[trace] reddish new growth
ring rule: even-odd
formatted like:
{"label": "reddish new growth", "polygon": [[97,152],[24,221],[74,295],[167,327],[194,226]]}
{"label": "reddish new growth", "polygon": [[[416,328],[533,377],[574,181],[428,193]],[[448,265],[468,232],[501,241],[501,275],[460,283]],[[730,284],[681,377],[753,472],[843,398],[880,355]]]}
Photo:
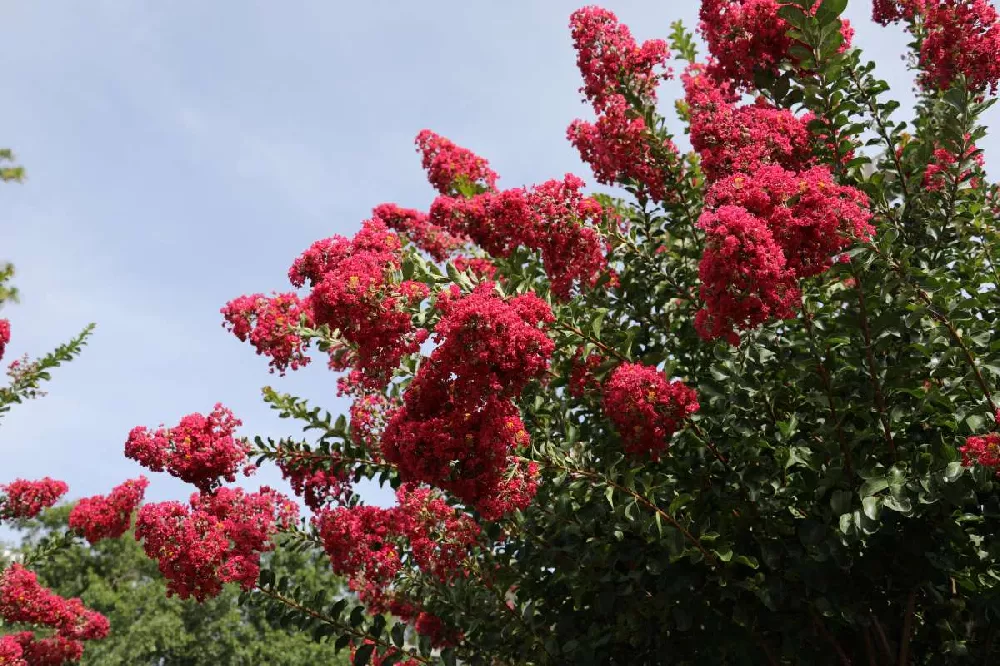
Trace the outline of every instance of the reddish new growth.
{"label": "reddish new growth", "polygon": [[511,458],[513,450],[527,444],[528,436],[513,400],[530,380],[540,377],[546,370],[554,345],[539,326],[552,320],[552,313],[545,303],[530,293],[505,300],[497,294],[493,283],[482,283],[473,293],[461,298],[456,292],[444,292],[438,302],[443,315],[435,330],[440,344],[420,368],[404,397],[404,406],[393,414],[382,441],[384,459],[397,465],[404,480],[425,482],[448,490],[463,501],[476,507],[491,520],[521,505],[496,500],[500,497],[520,503],[530,486]]}
{"label": "reddish new growth", "polygon": [[136,539],[141,540],[147,556],[158,561],[160,571],[166,579],[168,592],[184,598],[193,597],[201,601],[218,595],[224,583],[235,582],[246,590],[252,589],[258,579],[260,567],[260,554],[274,549],[272,538],[278,531],[290,528],[297,519],[297,506],[277,491],[264,487],[258,493],[246,493],[241,489],[221,488],[211,495],[192,494],[190,507],[177,502],[147,504],[140,508],[136,524]]}
{"label": "reddish new growth", "polygon": [[131,431],[125,446],[125,456],[156,472],[166,471],[172,475],[194,485],[203,492],[209,492],[224,480],[231,482],[235,481],[236,474],[245,462],[249,447],[248,443],[234,438],[234,432],[242,423],[231,411],[217,403],[214,409],[208,416],[196,413],[183,417],[178,425],[168,429],[162,426],[155,431],[139,426]]}
{"label": "reddish new growth", "polygon": [[911,32],[922,37],[920,41],[919,66],[923,71],[918,80],[924,88],[944,90],[950,88],[958,76],[963,76],[969,89],[978,92],[989,90],[995,94],[1000,78],[1000,22],[997,10],[989,0],[876,0],[873,7],[873,20],[884,25],[903,20],[907,21]]}
{"label": "reddish new growth", "polygon": [[994,470],[1000,477],[1000,433],[990,433],[983,436],[972,436],[967,438],[966,444],[959,449],[963,458],[963,466],[971,467],[977,464]]}
{"label": "reddish new growth", "polygon": [[594,286],[606,270],[606,242],[598,227],[608,213],[597,200],[582,195],[584,181],[568,173],[563,180],[551,180],[529,189],[517,188],[497,193],[485,193],[469,198],[439,197],[433,202],[430,215],[434,223],[446,228],[453,233],[469,237],[493,257],[509,257],[519,246],[540,252],[554,293],[561,298],[568,298],[574,286],[589,288]]}
{"label": "reddish new growth", "polygon": [[[702,0],[699,29],[715,61],[709,67],[710,74],[719,80],[730,81],[738,88],[749,90],[754,89],[754,74],[757,69],[777,76],[780,64],[793,60],[788,50],[794,42],[787,34],[791,26],[777,14],[782,2],[778,0]],[[849,47],[854,31],[847,20],[842,20],[840,31],[843,37],[842,51]],[[813,14],[822,2],[817,0],[813,8]]]}
{"label": "reddish new growth", "polygon": [[[39,664],[58,666],[79,660],[83,652],[83,642],[105,638],[109,634],[110,624],[105,616],[85,607],[79,598],[66,599],[42,586],[34,573],[15,563],[0,574],[0,617],[4,622],[12,624],[31,624],[54,630],[54,634],[48,638],[36,640],[32,632],[23,632],[12,636],[20,650],[20,657],[25,664],[32,666]],[[15,665],[18,653],[8,638],[6,643],[0,642],[0,659],[6,656]]]}
{"label": "reddish new growth", "polygon": [[0,319],[0,361],[3,358],[7,344],[10,342],[11,330],[9,320],[5,319]]}
{"label": "reddish new growth", "polygon": [[311,315],[293,292],[266,297],[262,293],[242,296],[229,302],[221,310],[225,320],[223,326],[243,342],[249,341],[259,355],[270,357],[271,372],[278,371],[283,375],[288,368],[295,370],[309,363],[311,359],[305,354],[306,342],[294,332],[294,328],[300,325],[302,317],[306,316],[306,325],[312,325]]}
{"label": "reddish new growth", "polygon": [[113,489],[109,495],[91,497],[80,500],[72,510],[68,518],[69,527],[81,535],[92,544],[104,539],[121,537],[130,527],[132,515],[141,503],[149,483],[145,477],[141,476],[136,479],[128,480]]}
{"label": "reddish new growth", "polygon": [[443,195],[458,195],[460,182],[473,186],[482,191],[492,191],[496,189],[497,174],[489,168],[488,161],[472,152],[425,128],[417,135],[416,143],[422,156],[422,166],[427,172],[429,182]]}
{"label": "reddish new growth", "polygon": [[382,386],[405,355],[416,352],[426,336],[426,331],[414,328],[410,312],[430,293],[426,285],[414,282],[397,282],[394,274],[401,266],[401,239],[378,218],[366,221],[352,240],[336,236],[315,243],[295,261],[289,273],[292,284],[299,287],[309,283],[312,290],[306,301],[317,325],[326,325],[352,346],[354,352],[351,356],[365,382],[373,386]]}
{"label": "reddish new growth", "polygon": [[395,204],[387,203],[377,206],[373,211],[373,217],[382,220],[388,228],[404,234],[410,239],[415,246],[427,253],[434,259],[438,261],[444,261],[456,250],[464,244],[464,239],[453,235],[444,229],[430,222],[427,214],[414,209],[401,208]]}
{"label": "reddish new growth", "polygon": [[[928,191],[938,191],[945,187],[947,183],[956,177],[959,184],[969,181],[971,187],[976,188],[980,185],[975,178],[970,179],[976,169],[982,170],[985,166],[983,153],[977,149],[975,145],[970,145],[960,160],[956,158],[955,154],[944,148],[938,148],[934,150],[932,158],[925,171],[923,181],[923,188]],[[960,162],[962,171],[954,173]]]}
{"label": "reddish new growth", "polygon": [[872,233],[867,197],[859,190],[836,184],[826,167],[815,167],[798,175],[773,165],[761,167],[751,176],[735,175],[716,182],[706,195],[707,208],[697,224],[706,232],[706,248],[700,264],[701,297],[706,307],[697,314],[695,326],[705,339],[723,337],[732,344],[738,344],[738,331],[751,329],[769,320],[792,317],[800,301],[799,280],[821,274],[831,266],[836,255],[856,239],[869,239]]}
{"label": "reddish new growth", "polygon": [[691,117],[690,134],[692,145],[701,157],[701,167],[710,181],[736,173],[753,173],[760,165],[775,164],[791,170],[801,170],[809,167],[813,162],[811,134],[807,125],[809,117],[798,118],[791,111],[775,108],[762,99],[750,105],[736,106],[731,89],[725,84],[715,82],[700,65],[692,65],[682,76]]}
{"label": "reddish new growth", "polygon": [[40,480],[34,481],[19,479],[5,485],[0,485],[0,490],[5,496],[0,495],[0,520],[21,519],[32,518],[38,515],[41,511],[54,505],[64,495],[68,492],[68,487],[65,482],[46,477]]}
{"label": "reddish new growth", "polygon": [[614,370],[604,385],[604,410],[622,437],[626,452],[635,455],[647,455],[654,460],[658,460],[661,454],[669,445],[669,440],[687,417],[700,409],[696,392],[679,381],[670,382],[664,374],[653,367],[635,363],[623,363]]}

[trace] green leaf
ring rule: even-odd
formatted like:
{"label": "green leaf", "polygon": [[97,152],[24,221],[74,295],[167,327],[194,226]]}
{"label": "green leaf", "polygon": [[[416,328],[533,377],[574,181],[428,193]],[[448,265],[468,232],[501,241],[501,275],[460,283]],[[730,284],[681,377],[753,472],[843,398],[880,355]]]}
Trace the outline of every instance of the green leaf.
{"label": "green leaf", "polygon": [[874,521],[877,521],[879,516],[881,503],[880,498],[872,496],[863,497],[862,505],[865,516]]}
{"label": "green leaf", "polygon": [[822,26],[830,23],[837,19],[845,10],[848,4],[848,0],[824,0],[814,14],[818,23]]}
{"label": "green leaf", "polygon": [[375,643],[365,643],[356,649],[352,662],[352,666],[368,666],[370,659],[375,647]]}
{"label": "green leaf", "polygon": [[614,503],[613,499],[614,493],[614,489],[612,486],[608,486],[605,491],[605,496],[610,506],[614,509]]}
{"label": "green leaf", "polygon": [[889,487],[890,483],[888,478],[882,477],[869,479],[862,484],[859,495],[864,498],[874,495]]}
{"label": "green leaf", "polygon": [[406,625],[401,622],[397,622],[392,628],[390,634],[393,644],[397,647],[402,648],[405,641],[405,637]]}

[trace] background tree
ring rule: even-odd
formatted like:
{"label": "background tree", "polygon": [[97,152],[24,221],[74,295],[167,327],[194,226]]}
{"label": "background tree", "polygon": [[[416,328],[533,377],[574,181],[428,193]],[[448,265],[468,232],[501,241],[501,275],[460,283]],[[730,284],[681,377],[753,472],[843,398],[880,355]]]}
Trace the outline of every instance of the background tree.
{"label": "background tree", "polygon": [[[106,640],[89,645],[81,664],[153,666],[286,665],[346,663],[346,655],[336,656],[332,644],[317,644],[307,635],[282,629],[279,622],[252,606],[239,607],[237,589],[230,587],[204,604],[167,596],[165,583],[154,562],[147,558],[137,541],[129,535],[121,539],[103,540],[93,546],[78,542],[66,545],[55,555],[33,566],[41,581],[63,597],[77,597],[109,619],[114,630]],[[319,554],[285,550],[272,554],[268,566],[282,575],[294,574],[304,593],[314,594],[321,589],[336,596],[341,584]],[[62,505],[43,512],[37,519],[20,524],[25,542],[11,549],[12,556],[36,546],[45,537],[51,538],[67,530],[70,505]]]}

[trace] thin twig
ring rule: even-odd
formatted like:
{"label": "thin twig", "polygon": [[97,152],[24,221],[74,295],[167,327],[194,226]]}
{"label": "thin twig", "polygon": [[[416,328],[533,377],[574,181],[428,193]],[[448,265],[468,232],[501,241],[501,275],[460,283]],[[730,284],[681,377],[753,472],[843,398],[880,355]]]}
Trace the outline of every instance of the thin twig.
{"label": "thin twig", "polygon": [[852,263],[852,270],[855,280],[855,287],[858,295],[862,330],[864,336],[866,356],[869,368],[869,373],[874,391],[876,404],[886,440],[888,444],[894,462],[899,461],[895,443],[892,437],[889,420],[883,395],[873,351],[871,332],[863,286],[857,270]]}
{"label": "thin twig", "polygon": [[915,586],[908,595],[901,636],[899,653],[898,666],[906,666],[909,662],[909,650],[912,632],[915,610],[917,590]]}
{"label": "thin twig", "polygon": [[821,635],[831,646],[837,654],[843,666],[851,666],[852,662],[835,638],[829,631],[822,619],[814,609],[810,608],[809,610],[815,626]]}

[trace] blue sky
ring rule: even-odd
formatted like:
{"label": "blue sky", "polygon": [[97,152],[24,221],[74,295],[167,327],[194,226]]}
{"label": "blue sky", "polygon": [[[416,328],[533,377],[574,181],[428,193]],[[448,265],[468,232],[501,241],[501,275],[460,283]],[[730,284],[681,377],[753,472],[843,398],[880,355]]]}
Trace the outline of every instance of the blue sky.
{"label": "blue sky", "polygon": [[[334,377],[319,364],[282,379],[268,374],[265,361],[222,329],[218,310],[227,300],[244,293],[287,289],[287,266],[311,241],[337,233],[350,236],[378,202],[425,208],[433,199],[411,142],[419,129],[432,128],[488,158],[506,186],[524,185],[571,172],[593,180],[563,136],[569,122],[586,113],[566,22],[578,3],[556,0],[495,3],[448,2],[194,1],[93,0],[86,3],[0,0],[4,54],[0,146],[14,148],[30,174],[26,184],[0,188],[0,259],[14,261],[23,303],[4,309],[14,331],[7,358],[44,352],[94,320],[99,328],[81,359],[57,371],[46,398],[17,408],[0,425],[1,480],[49,475],[68,481],[73,498],[102,492],[142,470],[122,455],[123,442],[133,425],[171,424],[190,411],[207,412],[219,400],[245,420],[244,433],[286,434],[290,425],[273,417],[258,396],[266,383],[337,409]],[[870,2],[853,1],[848,10],[861,45],[903,101],[911,100],[912,78],[901,59],[906,40],[901,30],[870,24]],[[635,1],[605,2],[641,39],[667,36],[670,21],[680,18],[693,28],[698,2]],[[187,497],[188,486],[155,474],[149,499]],[[674,80],[661,91],[667,110],[680,89]],[[281,486],[278,475],[268,471],[257,479]]]}

